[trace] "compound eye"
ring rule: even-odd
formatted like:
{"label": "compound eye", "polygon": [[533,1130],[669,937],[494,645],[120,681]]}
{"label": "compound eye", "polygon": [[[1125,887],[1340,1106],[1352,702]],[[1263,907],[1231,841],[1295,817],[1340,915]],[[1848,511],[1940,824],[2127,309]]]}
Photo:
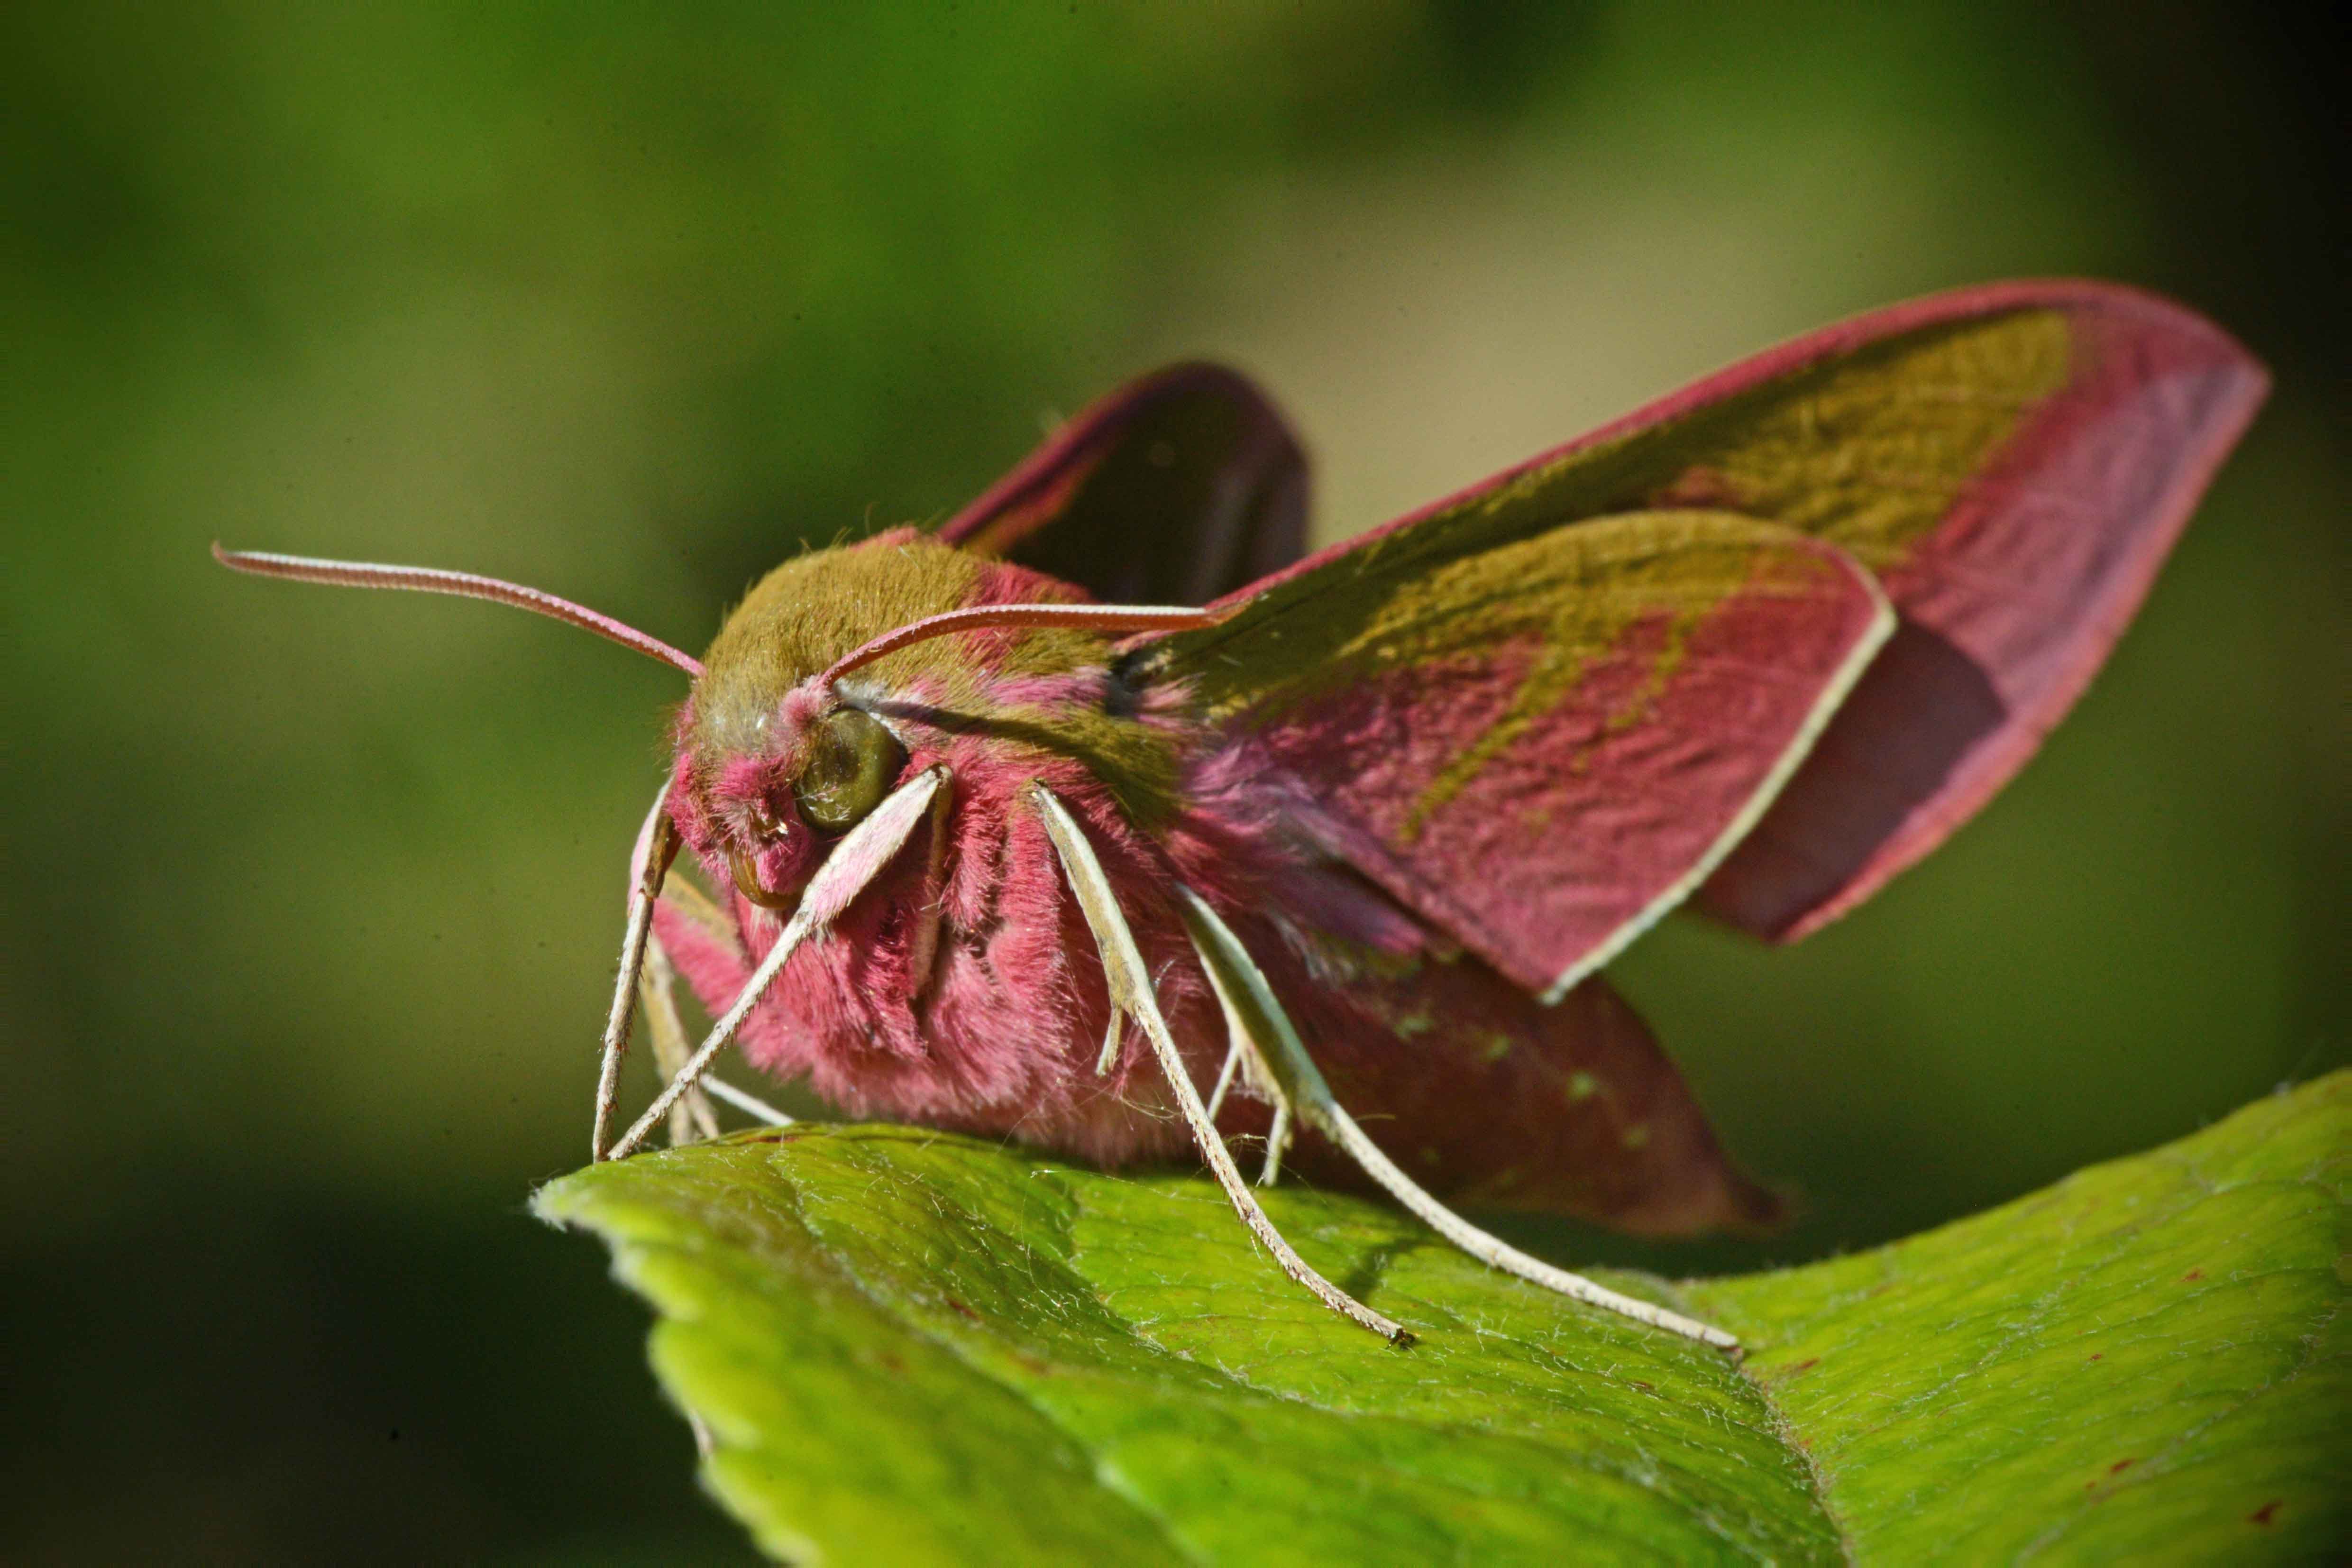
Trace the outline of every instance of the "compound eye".
{"label": "compound eye", "polygon": [[801,815],[814,829],[838,833],[855,826],[878,806],[906,763],[906,752],[895,736],[872,716],[852,708],[831,712],[814,727],[810,760],[793,787]]}

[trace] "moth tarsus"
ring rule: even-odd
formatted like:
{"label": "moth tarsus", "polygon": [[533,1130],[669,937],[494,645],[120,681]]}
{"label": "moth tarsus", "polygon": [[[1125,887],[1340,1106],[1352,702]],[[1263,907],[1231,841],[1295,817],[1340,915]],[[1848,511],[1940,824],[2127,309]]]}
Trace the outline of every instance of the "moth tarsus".
{"label": "moth tarsus", "polygon": [[707,1071],[701,1081],[702,1088],[710,1095],[746,1115],[761,1125],[770,1127],[786,1127],[798,1125],[798,1118]]}
{"label": "moth tarsus", "polygon": [[1038,784],[1030,792],[1086,921],[1092,932],[1115,1005],[1134,1018],[1143,1032],[1199,1152],[1246,1226],[1289,1276],[1328,1307],[1400,1347],[1411,1345],[1414,1337],[1401,1324],[1349,1297],[1304,1261],[1267,1216],[1244,1181],[1201,1100],[1157,1000],[1151,980],[1113,887],[1083,829],[1051,791]]}
{"label": "moth tarsus", "polygon": [[[1255,1054],[1267,1064],[1280,1091],[1280,1105],[1331,1140],[1390,1195],[1464,1251],[1493,1267],[1578,1300],[1720,1349],[1736,1350],[1738,1342],[1724,1331],[1614,1290],[1526,1254],[1468,1222],[1414,1183],[1389,1159],[1338,1103],[1273,991],[1240,941],[1209,902],[1188,888],[1181,889],[1186,920],[1195,950],[1218,994],[1230,1027],[1251,1037]],[[1269,1144],[1268,1182],[1276,1166],[1275,1145]]]}
{"label": "moth tarsus", "polygon": [[[898,531],[799,553],[753,588],[700,659],[569,599],[471,574],[219,550],[224,565],[281,579],[463,595],[536,611],[632,647],[689,675],[672,768],[634,847],[619,971],[602,1042],[591,1152],[625,1156],[667,1117],[685,1139],[716,1126],[707,1096],[762,1120],[783,1113],[708,1076],[726,1045],[852,1114],[950,1126],[1112,1166],[1198,1152],[1255,1239],[1324,1304],[1402,1345],[1412,1335],[1306,1266],[1242,1180],[1226,1140],[1265,1140],[1260,1179],[1368,1180],[1469,1255],[1550,1289],[1738,1354],[1731,1336],[1509,1249],[1444,1201],[1559,1212],[1658,1235],[1773,1224],[1779,1201],[1732,1165],[1667,1057],[1596,969],[1678,902],[1777,942],[1846,912],[1957,827],[2020,766],[2095,672],[2266,386],[2263,369],[2210,322],[2130,289],[2064,281],[1998,284],[1895,306],[1774,348],[1437,505],[1308,557],[1305,456],[1272,404],[1231,370],[1181,364],[1103,398],[936,531]],[[641,980],[664,1084],[636,1122],[608,1138]],[[690,1056],[667,999],[672,969],[717,1021]],[[681,851],[716,892],[667,876]],[[1902,452],[1899,483],[1867,479]]]}
{"label": "moth tarsus", "polygon": [[1282,1160],[1292,1137],[1293,1115],[1289,1100],[1286,1097],[1274,1101],[1272,1123],[1265,1138],[1264,1159],[1257,1184],[1264,1187],[1274,1186],[1279,1178]]}
{"label": "moth tarsus", "polygon": [[1206,1112],[1213,1121],[1219,1115],[1233,1084],[1241,1058],[1243,1047],[1240,1038],[1234,1037],[1230,1043],[1206,1105]]}

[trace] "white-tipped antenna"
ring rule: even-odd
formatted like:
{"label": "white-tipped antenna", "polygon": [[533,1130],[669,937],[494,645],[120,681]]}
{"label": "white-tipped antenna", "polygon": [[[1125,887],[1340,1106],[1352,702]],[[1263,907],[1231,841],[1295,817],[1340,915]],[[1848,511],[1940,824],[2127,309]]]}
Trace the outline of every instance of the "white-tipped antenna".
{"label": "white-tipped antenna", "polygon": [[593,610],[543,591],[478,574],[443,569],[341,561],[225,549],[215,541],[211,552],[222,565],[241,573],[329,585],[415,591],[480,599],[527,610],[593,633],[674,667],[698,679],[703,672],[698,660],[659,639]]}

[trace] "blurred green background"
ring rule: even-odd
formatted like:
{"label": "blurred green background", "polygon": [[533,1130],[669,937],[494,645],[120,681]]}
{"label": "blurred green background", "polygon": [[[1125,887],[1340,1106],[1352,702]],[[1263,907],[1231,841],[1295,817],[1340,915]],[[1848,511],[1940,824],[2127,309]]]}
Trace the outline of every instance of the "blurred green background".
{"label": "blurred green background", "polygon": [[1618,966],[1749,1164],[1806,1191],[1809,1217],[1773,1242],[1664,1249],[1522,1226],[1558,1255],[1709,1270],[1865,1245],[1999,1201],[2343,1061],[2345,527],[2352,476],[2338,69],[2322,29],[2165,4],[1736,7],[1351,0],[1007,6],[21,6],[0,22],[6,659],[5,1225],[9,1554],[28,1561],[730,1561],[749,1552],[691,1485],[692,1447],[643,1368],[640,1311],[604,1281],[599,1252],[526,1217],[530,1187],[580,1160],[627,844],[657,774],[672,673],[584,637],[476,605],[297,590],[229,577],[205,558],[209,542],[467,567],[541,584],[698,647],[733,595],[804,536],[944,514],[1024,451],[1050,416],[1168,357],[1216,354],[1263,377],[1310,440],[1323,538],[1375,523],[1779,337],[1904,295],[2011,274],[2098,273],[2174,292],[2239,332],[2277,369],[2280,388],[2105,676],[2038,762],[1974,826],[1855,917],[1789,952],[1676,923]]}

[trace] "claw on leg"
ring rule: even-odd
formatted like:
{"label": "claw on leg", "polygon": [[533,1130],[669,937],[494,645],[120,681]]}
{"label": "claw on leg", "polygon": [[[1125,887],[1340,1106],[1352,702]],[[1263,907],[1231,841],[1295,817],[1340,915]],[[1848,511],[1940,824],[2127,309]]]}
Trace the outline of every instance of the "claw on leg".
{"label": "claw on leg", "polygon": [[1104,1040],[1097,1062],[1096,1070],[1097,1076],[1107,1076],[1116,1064],[1123,1040],[1126,1016],[1115,1001],[1109,1011]]}

